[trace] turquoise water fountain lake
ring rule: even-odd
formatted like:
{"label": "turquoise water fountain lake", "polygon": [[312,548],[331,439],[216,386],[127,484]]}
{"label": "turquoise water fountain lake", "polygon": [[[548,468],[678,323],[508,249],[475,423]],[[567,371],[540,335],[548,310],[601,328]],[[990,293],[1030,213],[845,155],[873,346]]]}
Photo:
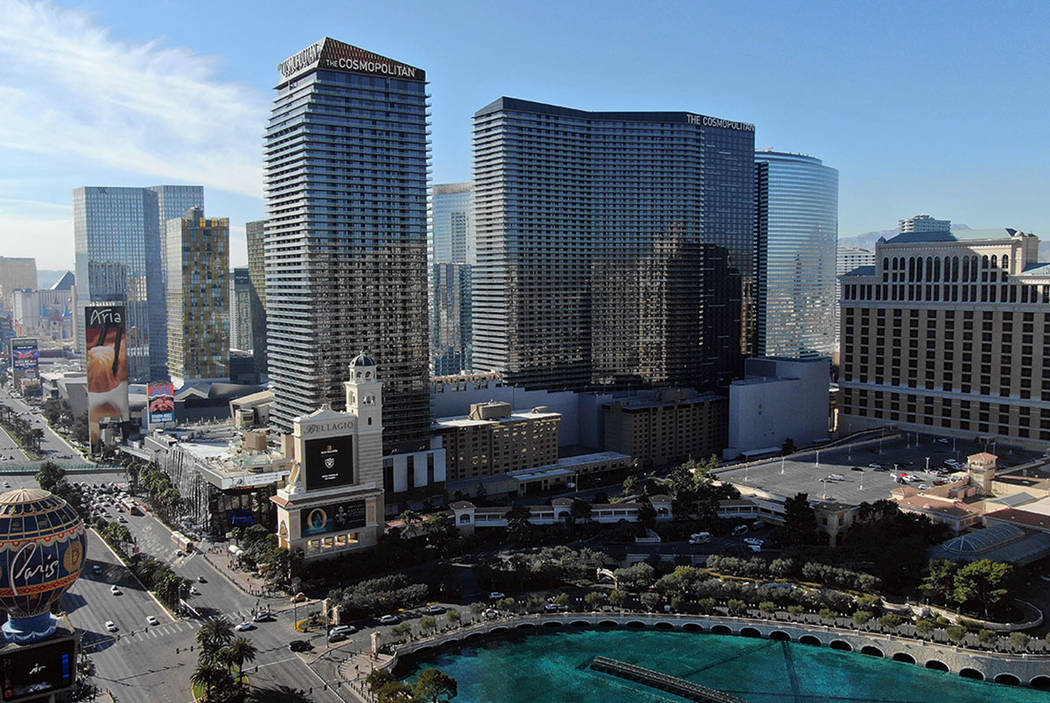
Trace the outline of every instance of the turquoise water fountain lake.
{"label": "turquoise water fountain lake", "polygon": [[752,703],[851,701],[977,703],[1049,703],[1050,693],[965,679],[954,673],[938,672],[917,666],[854,653],[770,640],[689,632],[621,630],[579,630],[516,635],[487,640],[477,646],[445,651],[413,663],[410,679],[426,666],[437,666],[457,680],[460,691],[454,703],[510,703],[531,701],[585,703],[681,701],[678,697],[589,669],[593,656],[601,655],[633,663],[728,692]]}

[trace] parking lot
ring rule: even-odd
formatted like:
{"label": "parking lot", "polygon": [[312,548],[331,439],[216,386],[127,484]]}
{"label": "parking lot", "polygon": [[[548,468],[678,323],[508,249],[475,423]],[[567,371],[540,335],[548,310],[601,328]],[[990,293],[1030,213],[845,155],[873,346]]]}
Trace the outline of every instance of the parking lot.
{"label": "parking lot", "polygon": [[[888,498],[891,490],[898,485],[893,475],[901,473],[915,474],[921,483],[932,484],[938,477],[925,470],[949,469],[944,460],[955,459],[964,467],[968,455],[988,450],[998,455],[1000,468],[1018,465],[1039,457],[1040,453],[1004,445],[993,446],[971,440],[942,439],[936,436],[904,433],[881,440],[797,454],[787,459],[775,459],[746,466],[729,468],[718,472],[718,479],[732,483],[743,489],[752,488],[783,496],[805,493],[811,498],[854,504]],[[872,468],[875,463],[885,470]]]}

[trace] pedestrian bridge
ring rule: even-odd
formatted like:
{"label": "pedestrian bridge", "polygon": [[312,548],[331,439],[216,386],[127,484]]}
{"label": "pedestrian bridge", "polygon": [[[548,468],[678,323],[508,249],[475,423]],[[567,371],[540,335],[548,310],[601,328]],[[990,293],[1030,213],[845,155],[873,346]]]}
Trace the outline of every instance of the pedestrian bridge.
{"label": "pedestrian bridge", "polygon": [[647,628],[711,633],[797,642],[801,644],[854,652],[955,674],[969,678],[1050,690],[1050,655],[992,653],[891,635],[808,624],[722,616],[634,613],[593,613],[549,613],[516,616],[482,623],[396,646],[391,666],[402,656],[424,653],[443,647],[456,645],[503,632],[569,627]]}

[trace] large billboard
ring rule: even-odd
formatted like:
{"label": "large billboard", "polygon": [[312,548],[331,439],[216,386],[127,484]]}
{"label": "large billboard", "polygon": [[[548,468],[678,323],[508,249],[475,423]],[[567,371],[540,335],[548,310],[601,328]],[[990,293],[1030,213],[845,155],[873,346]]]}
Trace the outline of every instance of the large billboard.
{"label": "large billboard", "polygon": [[12,371],[12,378],[15,389],[19,389],[23,378],[38,378],[39,356],[38,342],[36,338],[13,338],[10,343]]}
{"label": "large billboard", "polygon": [[353,439],[352,435],[338,437],[305,441],[305,489],[310,490],[317,490],[348,485],[354,483]]}
{"label": "large billboard", "polygon": [[31,699],[38,700],[52,692],[72,686],[75,678],[75,640],[71,637],[64,637],[53,641],[9,650],[0,655],[0,699],[5,703]]}
{"label": "large billboard", "polygon": [[156,382],[148,385],[148,425],[152,427],[156,424],[175,422],[174,387],[171,382]]}
{"label": "large billboard", "polygon": [[85,307],[85,328],[86,332],[89,442],[93,448],[99,440],[99,420],[105,418],[118,418],[126,422],[129,418],[128,379],[128,345],[125,324],[125,308],[121,305],[97,305]]}
{"label": "large billboard", "polygon": [[305,508],[300,511],[301,529],[301,535],[305,537],[363,527],[366,523],[366,505],[364,500],[360,500],[346,501],[313,508]]}

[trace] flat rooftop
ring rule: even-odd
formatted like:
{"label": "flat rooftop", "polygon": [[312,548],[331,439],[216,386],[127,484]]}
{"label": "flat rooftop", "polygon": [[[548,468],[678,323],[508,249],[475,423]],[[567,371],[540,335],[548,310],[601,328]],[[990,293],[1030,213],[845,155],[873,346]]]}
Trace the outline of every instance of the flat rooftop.
{"label": "flat rooftop", "polygon": [[[925,471],[927,456],[930,469],[945,468],[944,459],[953,458],[964,464],[969,455],[985,451],[985,444],[967,440],[939,442],[937,435],[917,435],[911,432],[878,441],[804,452],[787,459],[775,458],[746,465],[732,466],[715,472],[717,479],[735,484],[746,494],[748,488],[786,497],[805,492],[811,500],[827,500],[853,505],[889,498],[891,490],[899,486],[892,475],[895,471],[918,475],[922,482],[931,483],[935,477]],[[998,443],[995,451],[1000,469],[1024,463],[1038,457],[1039,453]],[[868,466],[874,463],[882,465],[887,471],[876,471]],[[843,479],[821,481],[833,474],[841,475]]]}

